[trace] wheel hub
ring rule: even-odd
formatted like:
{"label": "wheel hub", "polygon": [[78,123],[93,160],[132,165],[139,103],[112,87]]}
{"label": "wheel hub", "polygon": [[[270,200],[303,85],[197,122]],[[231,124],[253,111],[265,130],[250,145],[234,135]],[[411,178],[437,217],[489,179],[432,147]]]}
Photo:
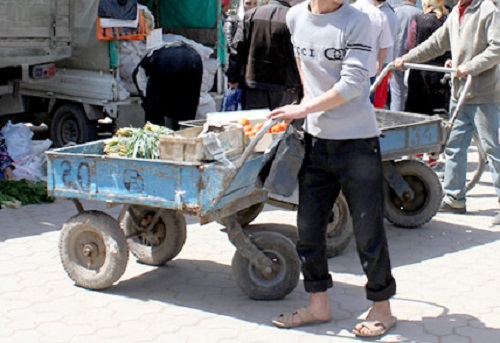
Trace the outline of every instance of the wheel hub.
{"label": "wheel hub", "polygon": [[266,268],[262,271],[255,267],[251,266],[252,271],[251,275],[255,278],[260,280],[261,282],[265,280],[272,283],[284,277],[284,272],[286,268],[282,263],[283,257],[275,252],[268,251],[264,251],[264,254],[271,260],[272,264],[270,268]]}
{"label": "wheel hub", "polygon": [[103,240],[97,233],[90,231],[83,231],[77,238],[75,248],[76,259],[79,261],[80,265],[84,266],[88,269],[96,270],[100,269],[103,265],[105,261],[106,247]]}
{"label": "wheel hub", "polygon": [[156,223],[150,228],[149,228],[154,216],[150,214],[146,214],[140,222],[139,229],[138,238],[141,244],[148,246],[159,246],[165,240],[166,236],[166,229],[164,224],[162,220],[158,219]]}
{"label": "wheel hub", "polygon": [[97,245],[93,243],[89,243],[91,244],[86,244],[83,246],[82,253],[84,257],[91,258],[96,257],[99,253],[99,249]]}

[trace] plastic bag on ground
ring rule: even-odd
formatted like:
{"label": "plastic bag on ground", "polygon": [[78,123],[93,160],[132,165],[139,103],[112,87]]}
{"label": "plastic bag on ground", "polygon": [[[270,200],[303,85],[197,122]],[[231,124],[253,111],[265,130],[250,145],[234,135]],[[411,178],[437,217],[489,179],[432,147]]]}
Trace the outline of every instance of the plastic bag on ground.
{"label": "plastic bag on ground", "polygon": [[33,133],[29,127],[22,123],[13,124],[10,120],[1,130],[4,136],[7,147],[9,154],[14,161],[16,161],[27,155],[31,153],[31,140],[33,136]]}

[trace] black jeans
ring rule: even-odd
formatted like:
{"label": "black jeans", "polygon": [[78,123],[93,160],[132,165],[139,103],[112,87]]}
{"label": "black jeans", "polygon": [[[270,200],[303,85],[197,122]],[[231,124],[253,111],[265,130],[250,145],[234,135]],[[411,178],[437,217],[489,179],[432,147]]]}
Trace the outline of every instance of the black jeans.
{"label": "black jeans", "polygon": [[300,95],[298,90],[270,90],[266,89],[250,88],[245,86],[242,90],[242,107],[244,110],[259,109],[267,108],[271,110],[286,105],[296,102],[300,101]]}
{"label": "black jeans", "polygon": [[326,252],[326,230],[333,206],[341,190],[346,198],[353,221],[354,234],[357,248],[363,269],[368,279],[365,287],[367,298],[372,301],[385,301],[395,294],[396,284],[392,275],[387,242],[383,222],[383,176],[380,151],[378,138],[343,140],[328,140],[316,138],[306,134],[306,155],[299,176],[299,201],[298,218],[299,240],[297,250],[302,262],[305,290],[312,293],[323,292],[334,285],[329,273]]}

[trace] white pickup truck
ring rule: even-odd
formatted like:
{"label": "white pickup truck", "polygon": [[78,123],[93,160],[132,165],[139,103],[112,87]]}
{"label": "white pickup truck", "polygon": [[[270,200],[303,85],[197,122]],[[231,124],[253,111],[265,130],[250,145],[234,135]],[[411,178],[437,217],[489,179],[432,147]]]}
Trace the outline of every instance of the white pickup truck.
{"label": "white pickup truck", "polygon": [[[62,146],[70,142],[81,143],[96,140],[98,132],[98,125],[105,119],[117,126],[142,125],[144,118],[139,96],[131,94],[124,97],[119,91],[120,74],[116,44],[97,40],[96,35],[96,22],[99,0],[1,0],[0,5],[0,126],[10,119],[17,121],[29,121],[48,125],[50,136],[55,146]],[[214,27],[201,29],[185,28],[166,28],[162,26],[164,32],[179,34],[205,45],[213,47],[217,45],[218,36],[217,27],[220,20],[220,0],[211,0],[203,3],[211,5],[214,21]],[[181,0],[142,0],[138,2],[153,8],[154,15],[167,12],[166,7],[178,2],[180,7],[188,5]],[[157,26],[162,24],[157,20]]]}

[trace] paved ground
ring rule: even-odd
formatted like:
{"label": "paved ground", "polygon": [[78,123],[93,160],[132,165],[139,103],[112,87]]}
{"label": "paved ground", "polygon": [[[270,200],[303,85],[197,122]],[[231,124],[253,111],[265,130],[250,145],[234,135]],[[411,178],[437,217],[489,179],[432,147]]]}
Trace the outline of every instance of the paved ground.
{"label": "paved ground", "polygon": [[[336,284],[330,296],[333,307],[333,321],[327,324],[290,330],[280,330],[270,325],[270,319],[279,313],[292,310],[306,304],[307,296],[301,284],[282,301],[251,301],[235,285],[230,265],[235,250],[218,224],[198,225],[195,218],[188,218],[188,239],[179,256],[165,266],[157,268],[140,264],[131,256],[125,273],[116,285],[104,291],[92,291],[74,286],[63,269],[59,258],[58,243],[60,226],[77,211],[70,201],[58,200],[53,204],[26,206],[19,209],[0,209],[0,343],[61,342],[219,342],[358,342],[349,331],[365,313],[370,303],[364,299],[363,286],[365,282],[352,241],[342,256],[330,259],[330,269]],[[438,214],[432,221],[419,229],[405,230],[386,224],[394,272],[398,285],[398,292],[393,301],[393,310],[399,319],[398,325],[379,342],[500,343],[500,295],[498,262],[500,258],[500,227],[490,227],[490,221],[498,206],[491,184],[491,174],[485,173],[481,182],[470,195],[467,215]],[[294,224],[296,214],[267,206],[256,222]],[[85,202],[84,207],[104,210],[116,216],[118,208],[109,209],[100,203]]]}

